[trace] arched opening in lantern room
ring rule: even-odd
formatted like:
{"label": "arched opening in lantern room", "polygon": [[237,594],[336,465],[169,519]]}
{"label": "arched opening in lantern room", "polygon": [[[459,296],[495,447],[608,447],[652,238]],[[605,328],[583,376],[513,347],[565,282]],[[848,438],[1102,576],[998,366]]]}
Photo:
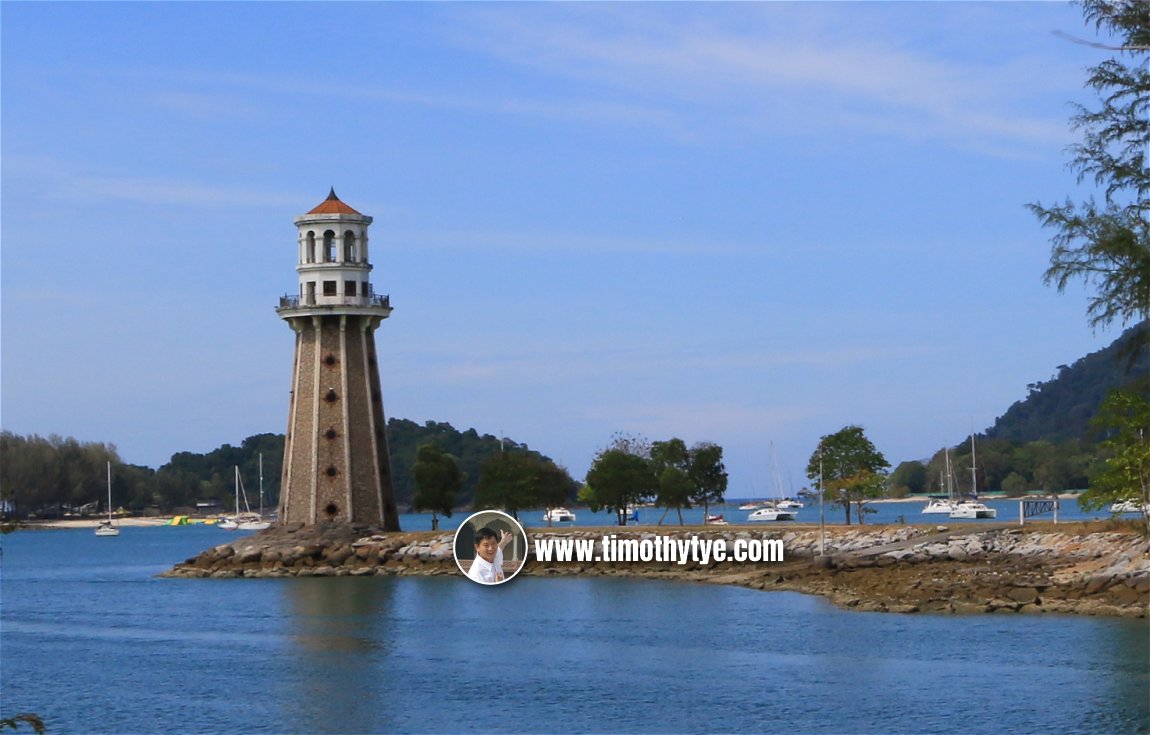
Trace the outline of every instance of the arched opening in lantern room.
{"label": "arched opening in lantern room", "polygon": [[356,262],[356,238],[353,230],[346,230],[343,236],[343,262]]}

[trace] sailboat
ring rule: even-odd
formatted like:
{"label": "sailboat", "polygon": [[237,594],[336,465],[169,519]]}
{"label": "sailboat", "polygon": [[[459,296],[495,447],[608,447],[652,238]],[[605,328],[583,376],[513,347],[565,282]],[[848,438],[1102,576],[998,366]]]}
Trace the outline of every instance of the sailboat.
{"label": "sailboat", "polygon": [[[261,512],[257,514],[250,511],[238,466],[234,466],[235,502],[235,515],[224,519],[216,525],[220,528],[226,530],[262,530],[270,527],[270,522],[263,520],[262,515],[262,454],[260,458]],[[244,510],[240,511],[240,503],[241,493],[243,497]]]}
{"label": "sailboat", "polygon": [[972,476],[972,499],[962,501],[950,513],[948,517],[958,519],[996,519],[997,511],[978,500],[977,495],[977,477],[975,453],[975,440],[973,432],[971,436],[972,462],[971,470]]}
{"label": "sailboat", "polygon": [[773,502],[750,513],[746,519],[751,522],[789,521],[795,520],[797,513],[790,504],[784,508],[783,504],[781,479],[779,475],[777,462],[772,441],[770,447],[774,469],[777,499]]}
{"label": "sailboat", "polygon": [[947,497],[945,500],[936,498],[929,501],[922,511],[923,514],[950,514],[958,509],[958,503],[954,497],[953,486],[951,481],[953,475],[950,464],[949,449],[945,449],[945,468],[944,475],[940,477],[940,488],[945,486],[947,493]]}
{"label": "sailboat", "polygon": [[108,537],[118,536],[120,532],[119,528],[113,522],[111,488],[111,479],[110,460],[107,464],[107,481],[108,497],[107,506],[108,518],[104,521],[100,521],[95,530],[95,536]]}
{"label": "sailboat", "polygon": [[[263,530],[269,528],[271,524],[270,521],[265,520],[263,516],[264,509],[263,504],[264,499],[263,482],[262,453],[259,456],[259,511],[258,515],[250,514],[244,519],[239,521],[239,525],[238,530]],[[245,506],[246,504],[246,494],[245,496]]]}

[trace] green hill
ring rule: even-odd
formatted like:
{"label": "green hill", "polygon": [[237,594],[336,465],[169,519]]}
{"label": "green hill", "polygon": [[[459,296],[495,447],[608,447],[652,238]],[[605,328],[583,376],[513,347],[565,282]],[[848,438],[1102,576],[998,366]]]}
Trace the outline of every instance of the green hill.
{"label": "green hill", "polygon": [[985,438],[1016,442],[1043,441],[1057,443],[1077,440],[1090,442],[1095,438],[1090,431],[1090,422],[1110,390],[1128,386],[1150,374],[1150,353],[1141,349],[1131,358],[1130,346],[1138,337],[1138,331],[1150,329],[1146,321],[1126,331],[1108,347],[1088,355],[1069,365],[1058,366],[1056,374],[1049,380],[1028,385],[1028,397],[1015,403],[985,431]]}

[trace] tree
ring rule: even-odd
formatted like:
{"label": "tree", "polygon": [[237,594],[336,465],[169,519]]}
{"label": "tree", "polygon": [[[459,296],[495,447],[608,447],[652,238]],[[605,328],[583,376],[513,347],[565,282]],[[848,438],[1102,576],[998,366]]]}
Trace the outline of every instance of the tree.
{"label": "tree", "polygon": [[846,525],[851,524],[851,503],[855,503],[859,524],[864,523],[864,503],[881,496],[886,482],[885,470],[890,466],[885,458],[866,437],[862,427],[851,425],[844,428],[834,434],[823,436],[808,463],[807,476],[829,495],[832,503],[843,505],[846,515]]}
{"label": "tree", "polygon": [[673,508],[676,510],[680,525],[685,525],[681,509],[691,507],[691,495],[695,488],[688,474],[679,467],[667,466],[659,476],[656,504],[665,509],[657,525],[661,525],[668,511]]}
{"label": "tree", "polygon": [[431,443],[422,446],[417,450],[415,462],[412,469],[416,490],[413,497],[413,505],[418,510],[430,510],[432,514],[432,530],[438,530],[438,514],[442,513],[445,517],[450,518],[466,477],[453,457],[442,450],[437,444]]}
{"label": "tree", "polygon": [[526,455],[516,452],[503,452],[492,456],[482,465],[480,477],[475,492],[475,509],[502,509],[517,519],[519,510],[535,505],[531,490],[531,468],[529,459]]}
{"label": "tree", "polygon": [[704,507],[704,520],[707,516],[710,504],[722,503],[728,484],[728,476],[722,459],[723,451],[721,446],[708,442],[699,442],[691,448],[688,474],[695,488],[691,498],[691,502]]}
{"label": "tree", "polygon": [[1028,489],[1029,485],[1025,477],[1016,472],[1011,472],[1002,480],[1001,487],[1002,491],[1009,497],[1020,497],[1025,495]]}
{"label": "tree", "polygon": [[896,497],[904,497],[908,495],[920,495],[925,492],[928,484],[926,467],[921,461],[913,460],[901,462],[890,476],[891,496]]}
{"label": "tree", "polygon": [[658,491],[655,504],[665,509],[657,525],[662,525],[666,515],[672,508],[676,510],[680,521],[680,525],[684,525],[682,509],[691,507],[691,496],[695,489],[688,473],[691,459],[689,451],[683,439],[673,438],[667,441],[658,441],[651,444],[650,455],[658,481]]}
{"label": "tree", "polygon": [[652,462],[644,457],[629,453],[621,449],[605,449],[596,456],[585,479],[589,492],[584,496],[591,510],[596,513],[600,508],[614,509],[621,525],[626,525],[626,506],[641,502],[655,495],[658,489],[658,480]]}
{"label": "tree", "polygon": [[[1089,69],[1086,85],[1098,95],[1100,106],[1093,110],[1077,104],[1070,125],[1084,134],[1081,142],[1071,146],[1070,168],[1077,173],[1079,183],[1089,178],[1103,193],[1102,203],[1091,197],[1077,204],[1071,201],[1049,207],[1036,203],[1028,205],[1044,226],[1054,230],[1050,263],[1043,280],[1062,291],[1070,281],[1081,279],[1096,289],[1086,309],[1090,325],[1095,328],[1145,319],[1150,315],[1150,173],[1146,159],[1146,146],[1150,133],[1150,68],[1146,59],[1150,44],[1150,4],[1142,0],[1082,0],[1085,21],[1121,40],[1117,55]],[[1149,332],[1143,330],[1129,355],[1150,344]]]}
{"label": "tree", "polygon": [[566,469],[548,460],[544,459],[538,462],[533,476],[533,491],[538,504],[544,507],[548,510],[565,504],[575,493],[577,486]]}
{"label": "tree", "polygon": [[1080,505],[1087,510],[1094,510],[1113,503],[1130,502],[1140,506],[1144,520],[1150,533],[1150,442],[1150,403],[1143,392],[1126,392],[1115,390],[1107,398],[1095,420],[1098,426],[1111,432],[1102,445],[1109,453],[1102,470],[1091,479],[1090,487],[1079,499]]}
{"label": "tree", "polygon": [[483,464],[475,495],[475,508],[501,508],[516,518],[518,511],[523,509],[561,503],[572,494],[576,486],[566,471],[551,461],[538,455],[520,451],[507,451],[490,458]]}

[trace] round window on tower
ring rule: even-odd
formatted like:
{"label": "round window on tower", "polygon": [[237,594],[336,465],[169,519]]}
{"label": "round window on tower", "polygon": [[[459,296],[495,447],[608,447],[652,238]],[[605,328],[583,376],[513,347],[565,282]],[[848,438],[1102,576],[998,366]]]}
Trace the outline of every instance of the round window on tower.
{"label": "round window on tower", "polygon": [[339,509],[337,505],[333,503],[328,503],[324,509],[324,513],[330,518],[332,518],[339,514]]}
{"label": "round window on tower", "polygon": [[333,403],[337,401],[338,397],[334,389],[329,389],[325,395],[324,400],[329,403]]}
{"label": "round window on tower", "polygon": [[337,359],[334,354],[328,353],[323,360],[324,364],[330,367],[335,365],[337,363]]}

